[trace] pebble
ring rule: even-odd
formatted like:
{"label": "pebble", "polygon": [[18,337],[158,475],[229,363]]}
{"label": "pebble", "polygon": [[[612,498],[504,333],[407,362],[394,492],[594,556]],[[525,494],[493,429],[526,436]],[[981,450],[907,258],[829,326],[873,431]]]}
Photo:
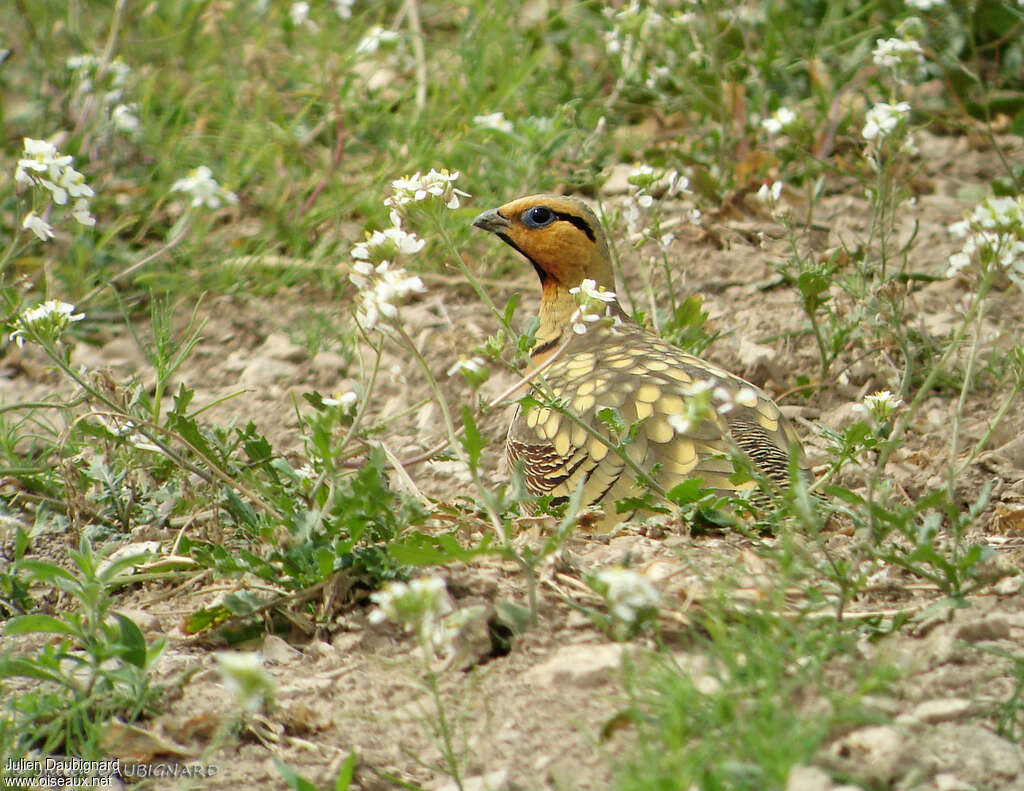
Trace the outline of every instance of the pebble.
{"label": "pebble", "polygon": [[560,648],[549,659],[527,671],[525,677],[530,683],[546,686],[554,686],[569,684],[580,687],[587,687],[599,685],[608,681],[619,668],[622,660],[623,646],[618,643],[571,645]]}

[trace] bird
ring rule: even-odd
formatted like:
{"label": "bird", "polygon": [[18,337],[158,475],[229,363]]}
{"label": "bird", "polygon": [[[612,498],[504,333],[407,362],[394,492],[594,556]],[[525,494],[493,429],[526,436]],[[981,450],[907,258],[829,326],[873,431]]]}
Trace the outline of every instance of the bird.
{"label": "bird", "polygon": [[[478,215],[472,225],[493,234],[527,259],[540,279],[541,294],[537,326],[527,368],[535,374],[528,385],[534,398],[521,400],[507,432],[505,454],[511,469],[520,468],[529,493],[567,500],[582,486],[581,506],[599,505],[604,511],[592,528],[605,533],[634,513],[616,513],[615,501],[644,494],[651,479],[665,491],[694,477],[721,495],[759,488],[755,479],[738,474],[730,454],[742,453],[756,471],[782,488],[789,484],[792,455],[801,476],[808,476],[803,447],[791,422],[763,390],[707,360],[684,352],[630,318],[615,300],[607,303],[606,316],[597,321],[583,322],[576,294],[580,289],[598,294],[602,303],[614,293],[615,281],[608,239],[596,214],[584,201],[570,196],[539,194],[519,198]],[[617,408],[621,421],[636,430],[617,433],[597,414],[607,407]]]}

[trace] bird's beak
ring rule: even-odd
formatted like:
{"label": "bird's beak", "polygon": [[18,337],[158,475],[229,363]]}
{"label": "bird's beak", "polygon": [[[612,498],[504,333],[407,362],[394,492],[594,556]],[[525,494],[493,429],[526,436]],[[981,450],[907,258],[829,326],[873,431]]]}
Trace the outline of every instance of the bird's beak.
{"label": "bird's beak", "polygon": [[509,228],[510,224],[509,220],[502,216],[497,209],[492,209],[484,212],[477,216],[472,223],[474,227],[490,232],[498,234]]}

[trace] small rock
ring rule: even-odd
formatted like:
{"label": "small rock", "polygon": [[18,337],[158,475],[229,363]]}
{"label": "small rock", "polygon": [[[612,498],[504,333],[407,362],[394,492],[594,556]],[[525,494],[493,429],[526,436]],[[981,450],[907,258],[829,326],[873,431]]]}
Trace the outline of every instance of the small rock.
{"label": "small rock", "polygon": [[309,357],[306,348],[295,343],[283,333],[270,333],[259,351],[260,355],[279,360],[295,363],[302,363]]}
{"label": "small rock", "polygon": [[[478,776],[462,778],[461,791],[502,791],[508,788],[508,769],[500,769]],[[438,785],[431,786],[433,791],[459,791],[460,787],[453,781],[445,781]]]}
{"label": "small rock", "polygon": [[263,657],[268,663],[275,664],[288,664],[295,661],[301,657],[301,653],[290,645],[283,639],[274,635],[266,635],[263,642],[262,651]]}
{"label": "small rock", "polygon": [[933,727],[923,730],[918,745],[914,751],[924,768],[937,772],[946,772],[955,767],[957,776],[967,783],[973,783],[985,789],[1008,788],[1007,783],[1024,773],[1024,749],[979,725],[968,724],[941,723]]}
{"label": "small rock", "polygon": [[855,404],[851,402],[845,402],[832,409],[825,411],[821,417],[821,422],[828,427],[840,431],[859,420],[863,419],[862,415],[854,409]]}
{"label": "small rock", "polygon": [[628,193],[632,187],[628,180],[636,168],[635,166],[627,163],[618,163],[610,167],[608,171],[601,190],[604,195],[615,195]]}
{"label": "small rock", "polygon": [[239,384],[246,388],[261,389],[286,379],[294,375],[297,369],[296,365],[290,362],[267,357],[257,357],[250,360],[239,376]]}
{"label": "small rock", "polygon": [[832,747],[832,753],[848,771],[854,774],[863,782],[878,784],[888,784],[895,780],[901,773],[904,760],[907,755],[906,740],[900,730],[891,726],[872,726],[856,730],[836,742]]}
{"label": "small rock", "polygon": [[818,767],[802,765],[795,766],[791,769],[786,782],[785,791],[832,791],[833,784],[829,774]]}
{"label": "small rock", "polygon": [[623,646],[616,643],[565,646],[556,651],[554,655],[546,661],[532,668],[525,674],[528,681],[532,683],[547,686],[557,686],[561,684],[570,684],[580,687],[594,686],[613,678],[621,663]]}
{"label": "small rock", "polygon": [[977,791],[975,786],[963,781],[953,773],[940,773],[935,776],[934,780],[937,791]]}
{"label": "small rock", "polygon": [[775,349],[771,347],[751,341],[745,338],[741,338],[737,345],[737,351],[739,359],[742,365],[749,368],[753,368],[759,365],[769,365],[774,361],[777,355]]}
{"label": "small rock", "polygon": [[345,375],[350,365],[350,360],[343,355],[330,351],[320,351],[314,356],[310,362],[310,366],[314,372],[333,376],[339,379]]}
{"label": "small rock", "polygon": [[304,652],[306,656],[314,661],[318,661],[322,659],[333,659],[337,658],[338,652],[331,644],[321,640],[312,640],[305,648]]}
{"label": "small rock", "polygon": [[960,698],[950,698],[946,699],[937,699],[925,701],[914,707],[911,711],[899,718],[899,722],[912,723],[934,724],[962,719],[975,713],[977,707],[971,700]]}
{"label": "small rock", "polygon": [[993,588],[997,594],[1006,596],[1018,594],[1024,587],[1024,575],[1016,575],[1011,577],[1007,577],[999,581]]}
{"label": "small rock", "polygon": [[958,625],[956,629],[956,638],[968,642],[975,642],[993,640],[1006,639],[1010,637],[1011,624],[1008,619],[1000,615],[990,615],[983,618],[974,620]]}

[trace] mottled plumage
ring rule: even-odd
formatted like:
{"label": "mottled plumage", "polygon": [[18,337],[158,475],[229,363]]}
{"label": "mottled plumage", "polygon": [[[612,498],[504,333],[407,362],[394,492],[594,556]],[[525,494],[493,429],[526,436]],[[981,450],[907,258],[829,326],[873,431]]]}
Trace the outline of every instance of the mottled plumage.
{"label": "mottled plumage", "polygon": [[[593,323],[582,335],[573,332],[571,319],[578,306],[569,291],[588,277],[607,290],[614,290],[614,277],[606,239],[597,217],[582,201],[562,196],[539,195],[522,198],[478,216],[473,225],[494,233],[532,262],[542,283],[540,322],[530,364],[542,368],[543,381],[577,418],[605,438],[612,432],[596,418],[599,408],[615,407],[627,425],[640,421],[635,437],[625,448],[627,456],[667,489],[689,478],[701,477],[705,485],[726,492],[755,486],[752,481],[735,484],[729,445],[738,446],[761,472],[783,486],[787,481],[791,448],[802,457],[800,442],[788,419],[762,390],[708,362],[680,350],[628,319],[615,302],[611,307],[617,320]],[[584,504],[603,502],[607,516],[603,528],[629,515],[615,515],[613,501],[644,491],[622,456],[565,414],[542,406],[518,411],[508,431],[507,454],[511,465],[521,464],[529,491],[567,498],[582,483]],[[684,415],[694,386],[704,382],[725,390],[734,406],[728,411],[685,425],[672,415]]]}

